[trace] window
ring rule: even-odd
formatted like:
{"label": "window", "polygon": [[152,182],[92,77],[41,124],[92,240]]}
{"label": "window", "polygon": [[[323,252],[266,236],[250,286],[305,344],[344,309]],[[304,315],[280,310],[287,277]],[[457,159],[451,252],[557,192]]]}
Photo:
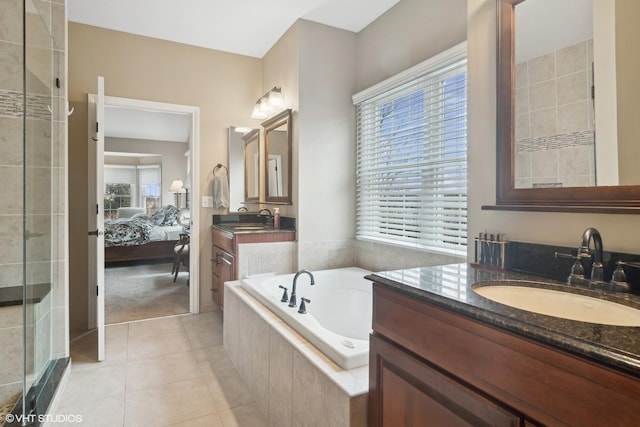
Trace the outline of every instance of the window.
{"label": "window", "polygon": [[357,238],[466,256],[467,232],[467,135],[466,42],[390,79],[354,96],[357,112]]}
{"label": "window", "polygon": [[131,202],[135,201],[136,171],[136,166],[127,166],[105,165],[104,172],[104,207],[105,219],[113,219],[117,217],[117,209],[120,207],[129,207],[136,206]]}
{"label": "window", "polygon": [[139,206],[144,207],[147,215],[153,215],[161,206],[161,172],[160,165],[150,165],[146,166],[138,166],[139,196]]}
{"label": "window", "polygon": [[117,217],[117,209],[120,207],[144,207],[147,215],[153,215],[161,205],[161,170],[160,165],[129,166],[125,165],[105,165],[104,172],[104,205],[105,219],[113,219]]}

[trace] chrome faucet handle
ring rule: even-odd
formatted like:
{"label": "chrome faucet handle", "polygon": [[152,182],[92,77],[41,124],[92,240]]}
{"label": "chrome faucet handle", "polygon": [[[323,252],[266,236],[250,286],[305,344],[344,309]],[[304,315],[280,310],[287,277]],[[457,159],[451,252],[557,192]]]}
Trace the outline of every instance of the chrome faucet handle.
{"label": "chrome faucet handle", "polygon": [[307,312],[306,307],[306,303],[310,303],[311,302],[309,299],[302,297],[301,300],[300,306],[298,310],[298,313],[302,314],[306,314]]}
{"label": "chrome faucet handle", "polygon": [[570,254],[555,252],[553,257],[565,259],[570,259],[575,260],[573,264],[570,271],[570,275],[568,279],[568,283],[572,284],[576,283],[576,279],[584,279],[584,268],[581,262],[582,258],[588,257],[588,255],[580,254],[580,253],[576,256]]}
{"label": "chrome faucet handle", "polygon": [[626,263],[622,261],[617,261],[616,263],[616,267],[612,275],[612,277],[611,281],[621,283],[626,282],[626,275],[624,270],[623,267]]}
{"label": "chrome faucet handle", "polygon": [[281,302],[288,302],[289,300],[288,295],[288,291],[286,287],[281,285],[279,285],[279,288],[283,289],[283,294],[281,300]]}

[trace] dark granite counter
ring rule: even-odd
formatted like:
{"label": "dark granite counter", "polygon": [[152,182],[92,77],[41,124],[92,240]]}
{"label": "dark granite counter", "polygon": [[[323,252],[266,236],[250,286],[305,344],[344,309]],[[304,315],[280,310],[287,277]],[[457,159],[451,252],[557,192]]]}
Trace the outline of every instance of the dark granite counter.
{"label": "dark granite counter", "polygon": [[279,233],[290,233],[295,232],[295,218],[281,217],[281,227],[277,229],[273,227],[273,221],[271,216],[265,215],[259,215],[254,212],[248,212],[244,213],[239,213],[223,215],[214,215],[212,227],[233,234],[256,234]]}
{"label": "dark granite counter", "polygon": [[282,228],[276,229],[272,226],[261,225],[259,224],[254,225],[242,224],[243,225],[235,224],[214,224],[212,228],[235,234],[246,234],[287,233],[291,233],[296,231],[294,229]]}
{"label": "dark granite counter", "polygon": [[395,289],[407,295],[438,306],[543,344],[551,346],[627,373],[640,378],[640,327],[611,326],[570,320],[535,313],[510,307],[490,300],[473,292],[473,285],[480,282],[489,282],[499,280],[524,280],[537,282],[536,286],[597,297],[640,309],[640,296],[591,290],[568,285],[549,279],[522,273],[502,272],[474,267],[468,264],[453,264],[442,266],[382,272],[371,274],[367,278],[386,287]]}

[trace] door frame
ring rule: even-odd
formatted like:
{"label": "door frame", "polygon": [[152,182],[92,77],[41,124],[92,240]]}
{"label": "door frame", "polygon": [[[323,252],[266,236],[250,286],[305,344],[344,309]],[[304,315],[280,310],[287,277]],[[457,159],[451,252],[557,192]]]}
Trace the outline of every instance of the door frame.
{"label": "door frame", "polygon": [[[200,171],[198,159],[200,158],[200,140],[199,136],[200,118],[200,107],[192,106],[110,96],[105,96],[105,107],[117,107],[135,109],[141,109],[156,112],[187,114],[191,114],[191,128],[189,144],[191,176],[190,203],[191,227],[190,248],[199,248],[200,213],[197,202],[200,196]],[[200,302],[199,257],[199,251],[191,250],[189,254],[189,310],[190,314],[198,314]],[[95,284],[88,282],[88,328],[93,330],[96,326],[96,313]],[[95,259],[89,258],[89,277],[91,277],[91,272],[95,270]],[[90,181],[96,175],[90,162],[88,170]],[[88,208],[90,213],[96,211],[89,195],[90,204]],[[89,94],[89,101],[90,105],[92,98],[96,100],[97,95]],[[89,191],[95,191],[90,187]],[[92,197],[95,201],[95,193]]]}

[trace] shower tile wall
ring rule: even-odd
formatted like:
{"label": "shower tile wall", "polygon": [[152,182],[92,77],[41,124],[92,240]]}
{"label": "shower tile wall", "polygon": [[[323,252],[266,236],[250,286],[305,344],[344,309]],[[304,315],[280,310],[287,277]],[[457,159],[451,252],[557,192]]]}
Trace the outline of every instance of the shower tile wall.
{"label": "shower tile wall", "polygon": [[593,50],[591,39],[524,62],[516,65],[516,114],[515,118],[516,160],[516,188],[590,186],[595,184],[595,167],[594,146],[595,142],[593,102],[591,98]]}
{"label": "shower tile wall", "polygon": [[[22,0],[2,0],[0,16],[0,130],[0,180],[3,184],[0,188],[0,227],[0,233],[3,243],[0,247],[0,287],[22,286],[22,249],[23,145],[22,91],[23,87],[22,69],[23,63]],[[22,338],[23,333],[22,320],[22,305],[11,307],[0,307],[0,401],[0,405],[14,401],[22,390],[23,353]]]}
{"label": "shower tile wall", "polygon": [[[65,310],[66,304],[65,249],[66,220],[65,216],[66,166],[66,107],[65,0],[42,1],[26,0],[27,47],[26,51],[27,71],[26,79],[27,95],[26,130],[23,121],[23,0],[0,0],[0,179],[3,184],[0,188],[0,234],[4,243],[0,248],[0,287],[23,286],[23,198],[26,193],[26,216],[27,234],[26,257],[26,285],[50,283],[51,291],[43,300],[27,310],[27,344],[29,382],[36,380],[51,360],[66,356],[67,348]],[[22,391],[23,354],[22,325],[23,306],[0,307],[0,388],[0,404],[14,400]],[[26,146],[26,164],[23,160],[23,146]],[[26,187],[23,181],[23,168],[26,168]],[[55,77],[60,77],[60,88],[55,85]]]}

